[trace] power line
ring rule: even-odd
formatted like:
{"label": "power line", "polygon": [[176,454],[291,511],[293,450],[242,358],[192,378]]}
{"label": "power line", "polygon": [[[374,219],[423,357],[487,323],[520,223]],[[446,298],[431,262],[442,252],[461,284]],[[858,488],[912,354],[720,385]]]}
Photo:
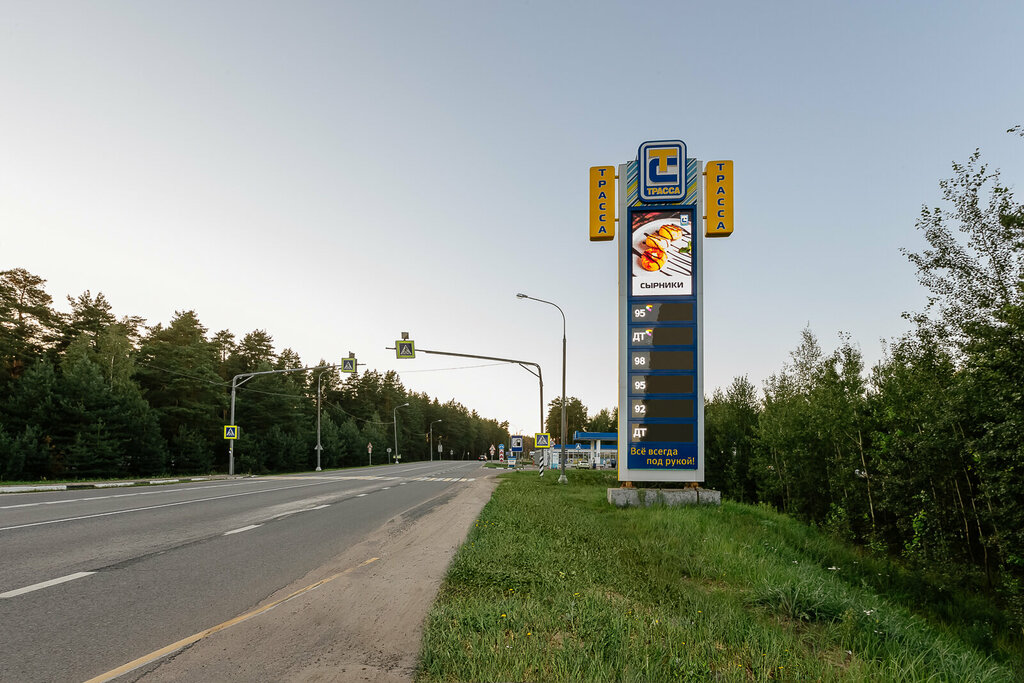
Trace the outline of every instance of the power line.
{"label": "power line", "polygon": [[135,359],[134,363],[162,371],[203,382],[217,386],[229,386],[230,382],[223,381],[217,382],[204,378],[161,367],[141,360]]}
{"label": "power line", "polygon": [[462,366],[447,368],[428,369],[408,370],[404,370],[400,371],[400,374],[419,372],[437,372],[453,370],[471,369],[485,367],[502,365],[506,365],[506,363],[488,363],[484,364],[467,366]]}
{"label": "power line", "polygon": [[371,420],[359,417],[346,411],[339,405],[324,399],[324,403],[335,408],[344,414],[358,421],[381,425],[389,425],[393,424],[393,421],[381,422]]}

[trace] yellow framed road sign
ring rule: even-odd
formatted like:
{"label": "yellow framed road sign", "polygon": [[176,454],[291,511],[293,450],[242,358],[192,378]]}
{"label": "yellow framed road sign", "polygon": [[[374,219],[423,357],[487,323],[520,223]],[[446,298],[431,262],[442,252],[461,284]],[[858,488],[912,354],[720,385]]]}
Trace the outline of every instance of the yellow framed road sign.
{"label": "yellow framed road sign", "polygon": [[415,358],[415,352],[414,341],[410,340],[398,340],[396,343],[396,358],[401,359],[406,359]]}
{"label": "yellow framed road sign", "polygon": [[225,425],[224,428],[224,439],[238,439],[238,425]]}

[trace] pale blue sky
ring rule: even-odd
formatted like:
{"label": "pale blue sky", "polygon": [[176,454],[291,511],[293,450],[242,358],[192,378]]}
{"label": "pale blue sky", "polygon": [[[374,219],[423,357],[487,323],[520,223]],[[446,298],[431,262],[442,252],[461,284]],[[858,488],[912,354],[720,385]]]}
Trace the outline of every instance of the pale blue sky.
{"label": "pale blue sky", "polygon": [[1024,121],[1020,2],[136,2],[0,2],[0,269],[24,267],[44,278],[60,309],[67,294],[103,291],[117,312],[166,323],[177,309],[194,309],[211,332],[227,327],[239,336],[260,327],[311,364],[353,352],[372,369],[399,369],[406,388],[459,402],[530,434],[538,428],[537,380],[516,366],[463,368],[473,362],[426,357],[400,362],[385,348],[406,330],[421,348],[521,358],[543,365],[546,400],[560,392],[562,320],[554,308],[514,298],[517,290],[561,304],[569,322],[568,394],[579,396],[592,412],[616,402],[616,264],[613,244],[587,241],[587,177],[589,166],[627,162],[643,140],[682,138],[693,158],[735,160],[735,235],[706,244],[704,337],[707,393],[746,373],[757,385],[782,366],[808,323],[828,351],[848,331],[871,363],[880,356],[881,343],[907,329],[900,312],[923,307],[924,294],[899,249],[923,246],[914,224],[922,205],[939,201],[938,181],[976,148],[1015,185],[1024,174],[1024,143],[1003,131]]}

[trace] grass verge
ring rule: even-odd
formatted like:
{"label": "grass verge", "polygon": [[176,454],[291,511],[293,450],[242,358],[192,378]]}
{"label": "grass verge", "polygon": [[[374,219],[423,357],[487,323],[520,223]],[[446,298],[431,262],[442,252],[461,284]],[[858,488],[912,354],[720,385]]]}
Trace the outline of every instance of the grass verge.
{"label": "grass verge", "polygon": [[417,675],[418,681],[697,681],[706,680],[923,681],[1014,681],[1024,662],[1021,635],[1008,632],[1002,613],[981,598],[942,590],[884,560],[875,559],[774,511],[727,502],[720,507],[618,509],[606,503],[606,489],[617,485],[614,472],[577,471],[565,487],[534,472],[509,473],[503,480],[454,559],[427,622]]}

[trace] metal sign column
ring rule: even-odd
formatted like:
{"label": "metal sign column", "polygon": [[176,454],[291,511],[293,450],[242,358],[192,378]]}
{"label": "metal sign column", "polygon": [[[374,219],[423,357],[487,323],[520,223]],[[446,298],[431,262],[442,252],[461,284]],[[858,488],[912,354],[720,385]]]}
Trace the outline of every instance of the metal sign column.
{"label": "metal sign column", "polygon": [[701,162],[686,158],[685,144],[680,141],[654,141],[641,144],[637,160],[619,167],[619,204],[619,444],[618,477],[619,481],[658,482],[700,482],[704,480],[703,429],[704,416],[702,319],[703,315],[702,267],[703,252]]}

